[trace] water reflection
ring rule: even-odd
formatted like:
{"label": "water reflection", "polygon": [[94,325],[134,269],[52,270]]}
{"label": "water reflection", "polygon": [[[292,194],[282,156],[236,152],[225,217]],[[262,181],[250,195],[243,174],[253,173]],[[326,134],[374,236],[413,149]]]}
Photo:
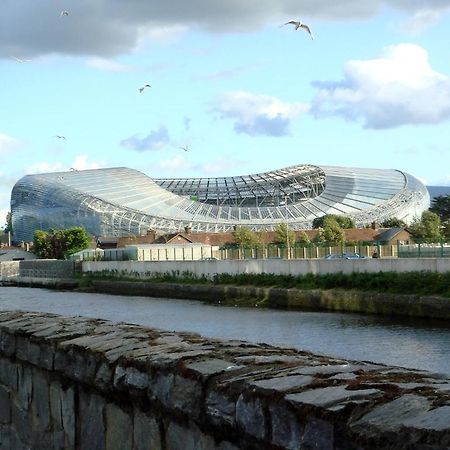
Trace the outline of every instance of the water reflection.
{"label": "water reflection", "polygon": [[51,312],[64,315],[78,315],[103,318],[115,321],[135,323],[168,330],[197,332],[205,336],[229,339],[240,339],[308,350],[318,353],[359,360],[365,360],[450,374],[450,325],[443,321],[396,319],[386,317],[339,313],[300,312],[214,306],[190,300],[182,300],[116,296],[70,292],[60,292],[41,289],[0,287],[0,310],[21,310]]}

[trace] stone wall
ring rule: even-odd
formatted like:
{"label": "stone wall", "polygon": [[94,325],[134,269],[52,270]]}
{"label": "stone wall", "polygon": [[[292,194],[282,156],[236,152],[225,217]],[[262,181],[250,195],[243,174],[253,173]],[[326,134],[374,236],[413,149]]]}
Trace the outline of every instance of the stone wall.
{"label": "stone wall", "polygon": [[28,449],[183,450],[291,449],[351,450],[376,449],[442,450],[450,446],[450,380],[446,376],[374,364],[335,359],[300,351],[238,341],[223,341],[206,339],[194,334],[162,331],[129,324],[115,324],[99,319],[73,318],[37,313],[1,312],[0,317],[0,450]]}
{"label": "stone wall", "polygon": [[34,260],[10,261],[6,262],[0,262],[0,281],[13,277],[19,277],[23,279],[30,278],[63,279],[69,279],[74,277],[75,265],[73,261],[36,259]]}
{"label": "stone wall", "polygon": [[86,261],[82,263],[82,272],[95,272],[110,271],[118,273],[141,274],[142,276],[153,273],[189,272],[199,277],[205,276],[210,277],[218,273],[226,273],[231,275],[245,273],[262,273],[298,275],[308,273],[316,274],[366,272],[376,273],[381,272],[401,272],[422,271],[445,272],[450,271],[450,258],[413,258],[371,259],[344,260],[302,259],[291,260],[275,259],[195,261]]}
{"label": "stone wall", "polygon": [[20,261],[3,261],[5,262],[0,262],[0,281],[14,276],[18,276],[19,274],[19,265]]}

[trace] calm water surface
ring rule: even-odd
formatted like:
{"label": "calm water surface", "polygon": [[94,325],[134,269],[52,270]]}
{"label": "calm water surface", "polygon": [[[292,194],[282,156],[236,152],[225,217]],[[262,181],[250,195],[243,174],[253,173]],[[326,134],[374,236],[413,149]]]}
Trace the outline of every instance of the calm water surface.
{"label": "calm water surface", "polygon": [[413,320],[404,320],[356,314],[312,312],[299,312],[213,306],[196,301],[107,295],[56,291],[32,288],[0,287],[0,310],[18,310],[48,312],[71,316],[77,315],[107,319],[117,322],[129,322],[167,330],[196,332],[204,336],[231,339],[239,339],[307,350],[318,353],[350,359],[365,360],[450,374],[450,324],[443,321]]}

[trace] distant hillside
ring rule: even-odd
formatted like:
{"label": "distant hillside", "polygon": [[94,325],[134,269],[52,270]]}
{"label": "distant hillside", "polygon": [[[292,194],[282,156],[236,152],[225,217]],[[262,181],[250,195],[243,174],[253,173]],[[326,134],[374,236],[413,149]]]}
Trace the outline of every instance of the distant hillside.
{"label": "distant hillside", "polygon": [[436,197],[450,195],[450,186],[426,186],[430,195],[431,200]]}

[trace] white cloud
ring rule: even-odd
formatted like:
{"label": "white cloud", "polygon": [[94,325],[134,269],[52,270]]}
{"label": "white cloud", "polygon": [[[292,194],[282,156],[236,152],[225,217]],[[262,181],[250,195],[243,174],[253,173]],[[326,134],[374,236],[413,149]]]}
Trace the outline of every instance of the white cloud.
{"label": "white cloud", "polygon": [[218,113],[221,118],[228,118],[234,120],[234,128],[236,132],[251,135],[283,136],[289,134],[289,130],[292,119],[301,113],[307,111],[309,107],[307,105],[299,103],[286,103],[275,97],[241,91],[226,92],[213,104],[212,111]]}
{"label": "white cloud", "polygon": [[0,133],[0,154],[7,153],[14,150],[18,148],[20,142],[4,133]]}
{"label": "white cloud", "polygon": [[119,63],[111,59],[101,58],[97,57],[93,57],[86,60],[86,65],[95,69],[110,72],[122,73],[126,72],[130,72],[135,69],[131,66]]}
{"label": "white cloud", "polygon": [[70,15],[63,20],[59,20],[60,9],[56,8],[53,1],[20,0],[3,2],[0,18],[0,57],[8,58],[12,53],[32,57],[52,54],[109,56],[130,53],[150,39],[167,40],[178,39],[187,29],[195,29],[214,33],[255,31],[280,23],[287,18],[301,17],[307,20],[331,20],[342,21],[365,20],[389,8],[413,14],[424,10],[424,6],[435,15],[440,14],[448,8],[448,0],[372,0],[368,1],[354,0],[322,0],[318,1],[304,0],[224,0],[173,0],[166,2],[159,0],[126,1],[122,0],[97,0],[93,2],[70,2]]}
{"label": "white cloud", "polygon": [[426,124],[442,122],[450,117],[450,78],[432,69],[429,63],[427,51],[419,46],[411,44],[400,44],[386,48],[381,58],[370,60],[350,60],[345,67],[345,80],[337,82],[314,82],[313,85],[318,88],[318,92],[312,104],[311,112],[318,117],[330,115],[340,116],[353,121],[362,119],[366,128],[391,128],[406,124]]}
{"label": "white cloud", "polygon": [[411,36],[415,36],[420,34],[427,29],[436,23],[443,16],[443,11],[430,8],[426,8],[424,9],[420,9],[403,21],[399,26],[400,31]]}
{"label": "white cloud", "polygon": [[160,126],[160,128],[151,132],[146,136],[142,138],[136,134],[125,139],[120,142],[120,146],[127,148],[140,152],[149,151],[157,151],[170,144],[171,141],[168,130],[166,126]]}
{"label": "white cloud", "polygon": [[162,160],[156,163],[156,168],[166,172],[175,172],[186,171],[190,170],[193,166],[191,162],[187,160],[185,156],[180,154],[174,157],[167,159]]}
{"label": "white cloud", "polygon": [[106,166],[106,162],[101,160],[102,161],[89,161],[87,155],[81,154],[83,155],[77,155],[74,160],[71,166],[73,168],[77,170],[81,170],[96,169]]}
{"label": "white cloud", "polygon": [[88,161],[89,156],[81,154],[76,156],[71,164],[67,165],[60,162],[53,162],[43,161],[26,167],[25,172],[29,174],[44,173],[64,171],[68,171],[71,168],[78,170],[82,170],[95,169],[102,167],[106,165],[104,161]]}

